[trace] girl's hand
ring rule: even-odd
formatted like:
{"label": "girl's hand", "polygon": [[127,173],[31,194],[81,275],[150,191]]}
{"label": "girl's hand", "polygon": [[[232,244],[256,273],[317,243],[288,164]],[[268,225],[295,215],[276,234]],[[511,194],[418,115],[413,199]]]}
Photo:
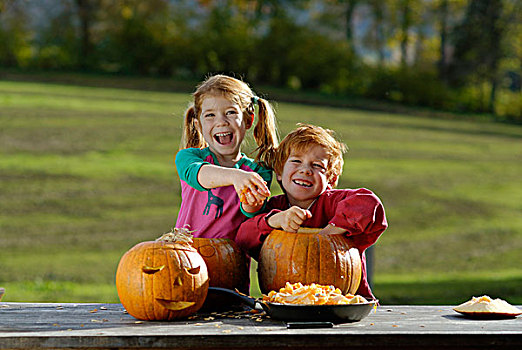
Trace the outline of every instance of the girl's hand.
{"label": "girl's hand", "polygon": [[270,197],[270,192],[263,178],[258,174],[254,172],[249,172],[241,170],[238,170],[233,177],[232,182],[241,202],[249,206],[257,207],[258,206],[262,206],[266,198]]}
{"label": "girl's hand", "polygon": [[269,217],[267,221],[268,225],[274,228],[278,229],[280,228],[288,232],[297,232],[302,223],[307,219],[312,217],[311,211],[304,209],[297,206],[293,206],[286,210],[273,215]]}
{"label": "girl's hand", "polygon": [[260,210],[264,203],[264,201],[267,197],[262,198],[264,199],[259,199],[252,194],[250,190],[243,190],[242,194],[240,196],[240,201],[242,204],[245,211],[250,212],[254,212]]}

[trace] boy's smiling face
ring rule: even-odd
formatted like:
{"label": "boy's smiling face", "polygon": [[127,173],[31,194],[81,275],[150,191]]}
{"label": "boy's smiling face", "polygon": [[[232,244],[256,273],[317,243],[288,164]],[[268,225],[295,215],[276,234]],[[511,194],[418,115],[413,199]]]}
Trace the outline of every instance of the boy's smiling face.
{"label": "boy's smiling face", "polygon": [[329,166],[329,157],[323,146],[312,144],[304,150],[298,151],[292,151],[284,164],[281,174],[277,174],[277,178],[281,183],[288,198],[291,205],[296,205],[302,208],[307,209],[313,201],[327,189],[329,182],[326,174]]}

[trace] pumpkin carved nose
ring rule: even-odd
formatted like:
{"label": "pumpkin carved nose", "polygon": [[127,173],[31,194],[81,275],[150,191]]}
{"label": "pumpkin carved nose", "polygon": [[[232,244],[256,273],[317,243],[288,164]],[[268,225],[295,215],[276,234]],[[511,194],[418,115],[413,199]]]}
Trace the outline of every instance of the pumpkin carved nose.
{"label": "pumpkin carved nose", "polygon": [[183,284],[182,278],[179,276],[178,275],[174,281],[173,285],[176,286],[182,286]]}

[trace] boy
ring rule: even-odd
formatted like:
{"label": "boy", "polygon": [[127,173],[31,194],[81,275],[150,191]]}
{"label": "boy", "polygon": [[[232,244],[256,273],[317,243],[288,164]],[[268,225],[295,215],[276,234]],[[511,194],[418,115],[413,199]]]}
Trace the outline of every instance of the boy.
{"label": "boy", "polygon": [[257,260],[264,240],[273,229],[280,229],[290,232],[297,232],[299,227],[323,227],[319,234],[343,234],[361,254],[362,266],[362,278],[357,294],[374,299],[367,280],[365,255],[364,250],[374,244],[387,227],[384,208],[378,197],[367,189],[335,189],[343,168],[343,154],[347,147],[333,137],[333,132],[314,125],[298,124],[298,128],[293,131],[284,138],[277,150],[273,167],[284,194],[270,198],[267,204],[268,212],[249,219],[241,225],[236,237],[237,244],[252,257]]}

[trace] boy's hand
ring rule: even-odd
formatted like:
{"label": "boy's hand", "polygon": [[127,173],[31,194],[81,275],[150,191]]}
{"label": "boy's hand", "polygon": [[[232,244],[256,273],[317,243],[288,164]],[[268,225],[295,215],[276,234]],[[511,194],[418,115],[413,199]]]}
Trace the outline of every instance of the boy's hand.
{"label": "boy's hand", "polygon": [[293,206],[286,210],[273,215],[269,217],[267,221],[268,225],[274,228],[278,229],[282,229],[288,232],[297,232],[302,223],[307,219],[312,217],[310,210],[303,209],[297,206]]}

